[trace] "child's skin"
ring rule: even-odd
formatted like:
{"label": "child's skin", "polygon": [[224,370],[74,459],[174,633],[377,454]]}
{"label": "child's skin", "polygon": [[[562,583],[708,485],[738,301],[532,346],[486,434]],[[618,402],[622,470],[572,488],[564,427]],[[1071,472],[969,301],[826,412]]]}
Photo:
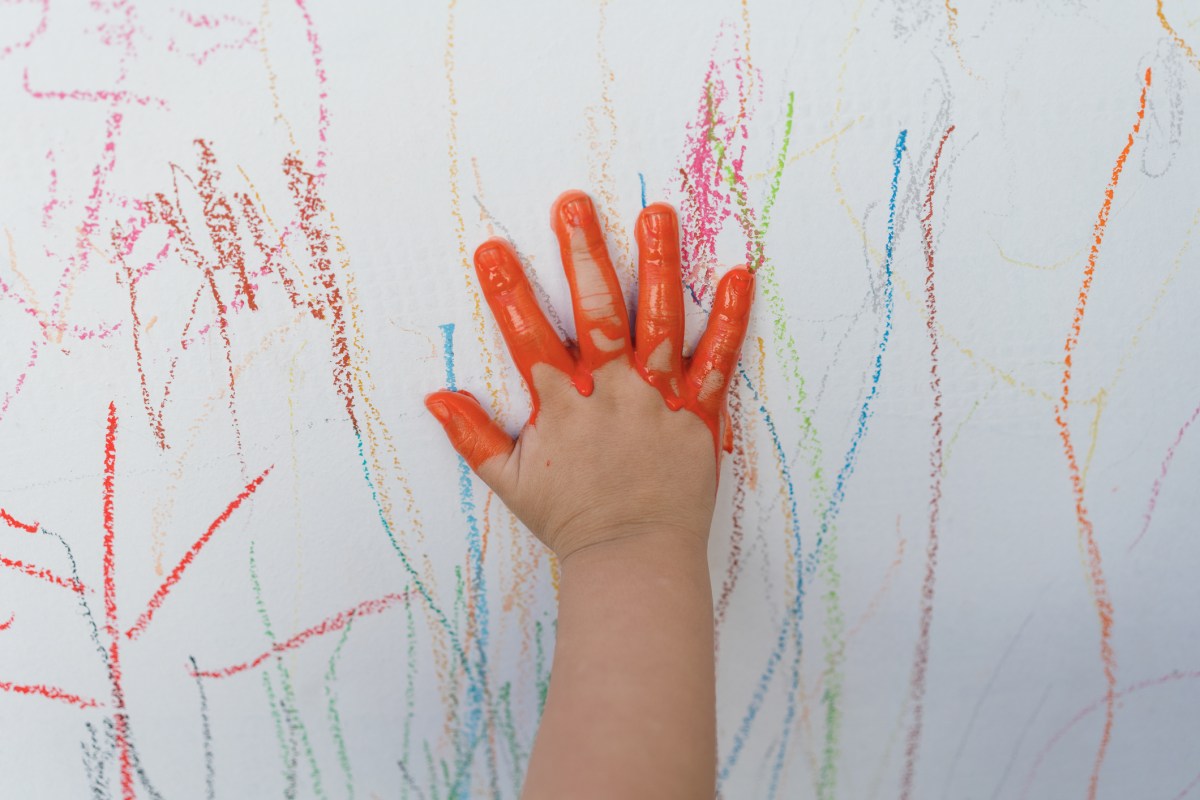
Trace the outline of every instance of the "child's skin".
{"label": "child's skin", "polygon": [[727,438],[726,393],[746,331],[754,287],[753,275],[742,267],[731,270],[720,282],[707,328],[692,357],[683,358],[684,315],[676,216],[669,206],[657,203],[642,210],[635,227],[639,251],[639,311],[631,340],[627,311],[592,203],[583,192],[567,192],[556,201],[551,216],[571,290],[579,349],[565,345],[545,318],[511,248],[503,240],[488,240],[475,252],[475,264],[487,301],[532,395],[533,414],[515,442],[467,392],[435,392],[425,399],[455,448],[523,523],[558,556],[562,570],[557,635],[550,688],[522,794],[523,798],[712,798],[715,792],[715,695],[712,600],[706,550],[716,492],[721,446]]}

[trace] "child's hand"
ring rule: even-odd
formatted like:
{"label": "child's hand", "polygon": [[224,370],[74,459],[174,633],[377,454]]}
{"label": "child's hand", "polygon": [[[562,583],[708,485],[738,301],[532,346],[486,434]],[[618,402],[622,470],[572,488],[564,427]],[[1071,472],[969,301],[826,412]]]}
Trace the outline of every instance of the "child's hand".
{"label": "child's hand", "polygon": [[443,425],[454,447],[529,529],[563,560],[583,548],[649,533],[706,544],[714,505],[721,445],[727,436],[725,396],[747,328],[754,285],[753,275],[744,268],[733,269],[720,281],[708,326],[692,358],[683,359],[684,316],[676,216],[669,206],[657,203],[642,210],[635,227],[639,251],[639,307],[633,341],[623,298],[591,200],[580,191],[562,194],[553,207],[552,220],[571,293],[579,342],[577,351],[562,342],[541,311],[516,256],[506,242],[492,238],[477,249],[474,260],[484,293],[533,399],[533,414],[515,442],[467,392],[436,392],[426,397],[426,405]]}

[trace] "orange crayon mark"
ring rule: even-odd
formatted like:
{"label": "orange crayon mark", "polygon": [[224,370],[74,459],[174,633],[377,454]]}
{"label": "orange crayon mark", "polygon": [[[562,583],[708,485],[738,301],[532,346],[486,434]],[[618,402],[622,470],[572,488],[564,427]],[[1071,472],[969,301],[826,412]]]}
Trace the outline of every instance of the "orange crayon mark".
{"label": "orange crayon mark", "polygon": [[1115,190],[1145,114],[1146,100],[1151,81],[1151,71],[1148,67],[1145,73],[1136,119],[1114,166],[1093,231],[1093,239],[1084,271],[1070,330],[1064,345],[1064,366],[1061,384],[1062,390],[1055,407],[1055,418],[1069,469],[1079,536],[1088,564],[1088,580],[1101,627],[1101,655],[1107,687],[1104,727],[1089,782],[1088,799],[1094,800],[1098,790],[1099,775],[1111,740],[1116,704],[1117,663],[1112,641],[1114,618],[1113,606],[1107,585],[1100,551],[1094,535],[1094,527],[1086,508],[1083,479],[1067,419],[1074,352],[1078,344],[1087,303],[1094,278],[1096,263],[1109,220]]}

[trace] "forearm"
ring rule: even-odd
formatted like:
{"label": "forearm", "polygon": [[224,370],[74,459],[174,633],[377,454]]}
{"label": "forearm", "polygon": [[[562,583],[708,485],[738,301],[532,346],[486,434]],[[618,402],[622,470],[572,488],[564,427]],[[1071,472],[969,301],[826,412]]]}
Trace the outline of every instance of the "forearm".
{"label": "forearm", "polygon": [[547,703],[531,759],[523,797],[532,800],[543,798],[713,798],[716,752],[712,601],[704,537],[663,531],[612,541],[573,553],[563,561],[556,646]]}

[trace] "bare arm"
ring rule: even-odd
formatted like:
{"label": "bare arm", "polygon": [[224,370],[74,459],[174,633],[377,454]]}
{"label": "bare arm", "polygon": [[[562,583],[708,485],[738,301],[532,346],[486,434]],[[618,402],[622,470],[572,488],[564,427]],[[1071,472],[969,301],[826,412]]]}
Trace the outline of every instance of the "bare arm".
{"label": "bare arm", "polygon": [[487,300],[533,398],[533,414],[517,441],[496,425],[473,397],[465,392],[436,392],[425,400],[456,448],[505,503],[559,557],[562,567],[558,628],[551,683],[523,794],[524,798],[711,798],[714,793],[716,750],[712,604],[706,550],[715,499],[727,389],[747,327],[754,279],[746,269],[731,269],[716,289],[710,323],[691,359],[682,357],[683,313],[677,222],[671,208],[657,203],[642,211],[636,229],[639,248],[639,313],[633,333],[591,200],[571,191],[557,201],[551,216],[571,290],[579,342],[577,355],[560,340],[542,314],[512,249],[497,239],[477,249],[475,263]]}

